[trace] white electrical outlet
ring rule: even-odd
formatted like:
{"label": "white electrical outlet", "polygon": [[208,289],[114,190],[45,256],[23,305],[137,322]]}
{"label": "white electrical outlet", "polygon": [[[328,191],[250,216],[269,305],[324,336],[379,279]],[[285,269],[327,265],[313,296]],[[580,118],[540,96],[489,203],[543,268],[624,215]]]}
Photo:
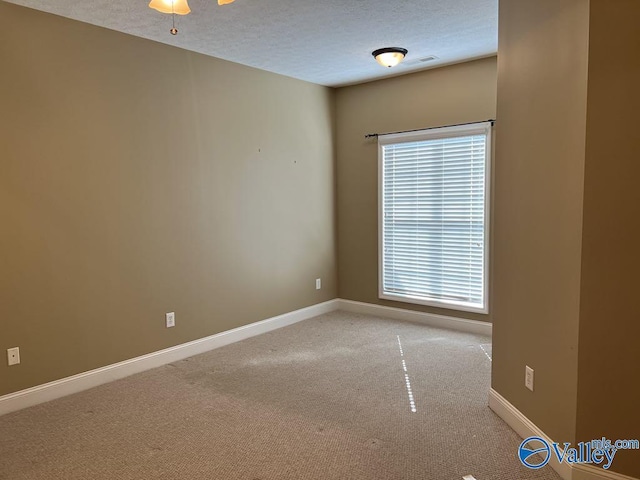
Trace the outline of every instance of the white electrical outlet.
{"label": "white electrical outlet", "polygon": [[15,365],[20,364],[20,356],[19,347],[15,347],[13,348],[9,348],[7,351],[8,366],[12,366]]}
{"label": "white electrical outlet", "polygon": [[534,370],[528,366],[526,366],[525,371],[525,385],[529,390],[534,391]]}
{"label": "white electrical outlet", "polygon": [[170,328],[175,326],[175,312],[168,312],[170,313],[166,313],[165,318],[166,316],[166,328]]}
{"label": "white electrical outlet", "polygon": [[316,280],[316,290],[320,290],[321,288],[321,279],[319,278],[317,279]]}

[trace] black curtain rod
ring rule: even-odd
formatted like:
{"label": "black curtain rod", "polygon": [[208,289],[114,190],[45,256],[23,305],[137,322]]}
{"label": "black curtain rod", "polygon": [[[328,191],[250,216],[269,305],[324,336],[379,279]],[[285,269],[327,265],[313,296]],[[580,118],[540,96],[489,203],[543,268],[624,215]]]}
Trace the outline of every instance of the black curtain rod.
{"label": "black curtain rod", "polygon": [[378,137],[382,135],[389,135],[394,134],[407,133],[433,129],[442,128],[461,126],[470,125],[474,124],[479,123],[491,122],[492,127],[496,121],[495,119],[490,119],[483,122],[470,122],[450,125],[442,126],[430,127],[426,128],[409,130],[393,132],[389,132],[380,134],[379,133],[367,134],[365,136],[366,139],[374,137]]}

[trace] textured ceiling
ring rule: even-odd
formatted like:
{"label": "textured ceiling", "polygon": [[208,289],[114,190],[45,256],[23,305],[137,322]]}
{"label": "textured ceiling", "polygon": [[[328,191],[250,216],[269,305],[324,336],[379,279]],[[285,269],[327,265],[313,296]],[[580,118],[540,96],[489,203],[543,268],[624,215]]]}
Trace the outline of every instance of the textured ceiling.
{"label": "textured ceiling", "polygon": [[[188,0],[192,13],[186,16],[176,16],[177,36],[170,35],[171,17],[148,8],[148,0],[8,0],[14,3],[239,63],[327,86],[340,86],[495,54],[497,50],[497,0],[237,0],[230,5],[218,6],[216,0]],[[377,64],[371,55],[372,50],[395,45],[408,49],[409,53],[404,63],[392,69],[386,69]],[[423,63],[419,60],[434,55],[435,60]]]}

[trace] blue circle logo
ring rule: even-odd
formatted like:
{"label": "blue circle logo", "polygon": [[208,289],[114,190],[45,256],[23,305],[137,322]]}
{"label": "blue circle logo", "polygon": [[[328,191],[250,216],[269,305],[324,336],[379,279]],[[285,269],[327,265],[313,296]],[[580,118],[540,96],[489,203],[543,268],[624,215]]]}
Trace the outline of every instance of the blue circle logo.
{"label": "blue circle logo", "polygon": [[542,438],[535,436],[526,439],[521,443],[518,451],[519,459],[523,465],[531,469],[539,469],[545,466],[549,462],[551,455],[551,450],[549,444]]}

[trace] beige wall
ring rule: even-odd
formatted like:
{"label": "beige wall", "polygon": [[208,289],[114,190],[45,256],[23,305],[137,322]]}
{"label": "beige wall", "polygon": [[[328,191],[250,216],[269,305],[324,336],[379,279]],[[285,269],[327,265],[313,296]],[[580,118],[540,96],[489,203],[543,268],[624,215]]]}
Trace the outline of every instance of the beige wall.
{"label": "beige wall", "polygon": [[[496,58],[490,58],[335,91],[0,2],[3,111],[0,124],[0,351],[20,345],[23,363],[17,367],[0,366],[0,395],[201,337],[332,298],[341,298],[494,321],[493,387],[556,441],[637,438],[640,427],[637,412],[640,326],[633,301],[640,262],[638,251],[638,137],[634,123],[639,104],[638,28],[640,5],[636,0],[531,0],[501,0],[493,222],[491,316],[480,316],[377,299],[377,145],[364,134],[485,120],[496,115]],[[637,452],[620,452],[611,470],[640,477]],[[524,388],[524,365],[536,369],[536,392]],[[164,312],[177,311],[177,328],[164,329]],[[314,290],[314,278],[323,277],[323,291]],[[336,218],[337,214],[339,269],[336,262]]]}
{"label": "beige wall", "polygon": [[[192,340],[336,297],[334,196],[333,94],[332,90],[20,7],[0,2],[0,43],[2,107],[0,126],[0,352],[19,345],[23,364],[11,367],[0,361],[0,395]],[[177,327],[164,329],[164,312],[176,311]],[[315,291],[315,277],[323,278],[323,290]]]}
{"label": "beige wall", "polygon": [[[578,440],[585,441],[604,436],[610,439],[637,439],[640,435],[640,415],[637,410],[640,403],[640,315],[638,307],[638,295],[640,264],[640,187],[640,136],[638,132],[638,113],[640,109],[640,27],[640,3],[636,0],[591,0],[589,70],[582,273],[579,350],[577,432]],[[640,478],[640,451],[618,451],[612,470]]]}
{"label": "beige wall", "polygon": [[487,120],[495,117],[496,99],[496,58],[481,60],[339,89],[336,94],[337,156],[337,195],[338,215],[339,297],[346,299],[488,321],[490,316],[434,308],[378,299],[378,268],[377,139],[364,139],[366,133],[380,133]]}
{"label": "beige wall", "polygon": [[[583,0],[531,0],[501,0],[500,5],[497,118],[494,192],[493,305],[494,338],[492,386],[554,440],[573,442],[575,437],[577,386],[578,325],[579,319],[583,183],[584,176],[589,3]],[[524,385],[525,364],[535,369],[535,392],[530,392]]]}
{"label": "beige wall", "polygon": [[[612,440],[638,438],[640,419],[637,411],[640,386],[638,379],[640,325],[636,302],[640,259],[638,248],[640,210],[639,167],[640,137],[637,133],[637,113],[640,108],[640,63],[640,4],[635,0],[575,0],[560,2],[553,0],[501,0],[500,5],[497,134],[495,168],[494,253],[494,312],[493,387],[555,441],[572,443],[606,437]],[[611,471],[640,478],[640,451],[618,451]],[[535,369],[535,392],[530,392],[523,386],[525,363]]]}

